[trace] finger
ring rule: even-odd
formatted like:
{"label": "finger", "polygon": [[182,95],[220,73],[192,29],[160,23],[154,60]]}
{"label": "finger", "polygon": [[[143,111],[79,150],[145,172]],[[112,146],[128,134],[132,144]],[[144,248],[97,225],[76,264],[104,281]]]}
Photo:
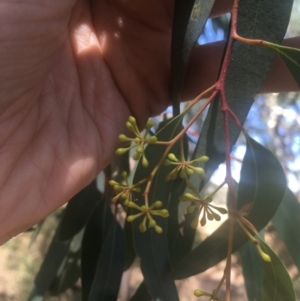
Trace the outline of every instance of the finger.
{"label": "finger", "polygon": [[231,9],[233,2],[233,0],[216,0],[212,9],[210,16],[212,18],[216,17],[223,14],[228,13]]}
{"label": "finger", "polygon": [[[198,45],[193,49],[190,62],[187,70],[182,92],[182,99],[185,100],[191,99],[197,96],[197,95],[211,86],[218,80],[218,76],[222,61],[222,58],[225,45],[224,41],[217,42],[204,45]],[[277,56],[272,67],[260,92],[261,93],[281,92],[294,91],[299,91],[299,88],[283,61]],[[293,38],[284,40],[283,44],[290,47],[300,48],[300,37]]]}

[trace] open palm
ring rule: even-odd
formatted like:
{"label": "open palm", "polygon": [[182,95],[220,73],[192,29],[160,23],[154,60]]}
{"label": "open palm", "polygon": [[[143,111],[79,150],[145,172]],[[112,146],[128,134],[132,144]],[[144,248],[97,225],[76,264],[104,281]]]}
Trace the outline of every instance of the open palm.
{"label": "open palm", "polygon": [[172,21],[172,1],[153,0],[149,1],[56,1],[44,0],[20,3],[20,1],[0,2],[1,18],[5,24],[0,35],[1,53],[0,149],[1,157],[0,182],[0,237],[2,242],[36,222],[67,201],[77,192],[95,178],[98,172],[106,166],[112,158],[118,142],[117,137],[124,129],[125,122],[130,114],[138,116],[141,126],[149,116],[161,112],[169,102],[169,65],[170,37]]}

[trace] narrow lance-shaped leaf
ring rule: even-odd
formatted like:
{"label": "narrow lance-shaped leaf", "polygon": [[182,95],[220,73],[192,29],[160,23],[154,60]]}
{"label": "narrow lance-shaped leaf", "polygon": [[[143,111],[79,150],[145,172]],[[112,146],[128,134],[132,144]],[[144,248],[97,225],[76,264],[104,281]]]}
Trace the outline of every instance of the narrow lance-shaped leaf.
{"label": "narrow lance-shaped leaf", "polygon": [[[273,51],[262,47],[247,45],[237,41],[234,44],[230,57],[230,61],[225,82],[225,92],[228,105],[243,125],[254,100],[254,96],[258,93],[268,73],[276,55]],[[273,43],[281,43],[286,31],[288,25],[293,3],[293,0],[287,0],[283,1],[279,0],[240,0],[238,10],[237,31],[239,35],[246,38],[267,40]],[[208,180],[213,172],[218,168],[219,164],[225,161],[225,146],[223,114],[221,108],[219,96],[217,96],[211,105],[200,134],[200,138],[197,144],[194,157],[206,154],[210,159],[205,166],[207,178]],[[234,145],[240,133],[240,129],[231,119],[229,123],[230,137],[230,147]]]}
{"label": "narrow lance-shaped leaf", "polygon": [[67,206],[63,217],[59,227],[58,240],[66,240],[70,239],[74,236],[83,228],[94,209],[99,202],[102,198],[101,194],[97,187],[96,179],[93,182],[83,189],[70,200]]}
{"label": "narrow lance-shaped leaf", "polygon": [[286,269],[280,260],[277,256],[272,250],[264,241],[260,239],[260,243],[264,252],[268,254],[271,258],[271,262],[262,261],[263,277],[263,293],[262,300],[265,301],[270,301],[268,300],[277,301],[287,300],[290,301],[296,301],[294,288],[290,277]]}
{"label": "narrow lance-shaped leaf", "polygon": [[51,284],[49,288],[50,294],[54,295],[58,295],[62,293],[68,289],[72,287],[79,278],[81,274],[81,245],[84,229],[82,229],[73,239],[71,244],[67,255],[64,259],[59,269],[55,278]]}
{"label": "narrow lance-shaped leaf", "polygon": [[[263,279],[262,263],[262,259],[252,241],[248,241],[245,245],[240,248],[238,252],[240,259],[243,272],[244,279],[248,300],[262,301]],[[259,234],[262,235],[262,230]]]}
{"label": "narrow lance-shaped leaf", "polygon": [[[249,137],[247,139],[247,148],[242,167],[239,187],[238,191],[237,208],[241,209],[245,204],[252,206],[246,217],[256,228],[259,231],[267,225],[275,213],[281,202],[286,190],[286,181],[284,172],[278,160],[271,152]],[[180,279],[194,275],[204,271],[221,261],[227,256],[227,251],[229,227],[229,221],[227,220],[211,235],[185,257],[177,267],[173,277]],[[249,239],[237,223],[235,223],[233,239],[233,252],[240,248]]]}
{"label": "narrow lance-shaped leaf", "polygon": [[180,93],[185,73],[186,68],[189,58],[192,49],[199,37],[209,16],[211,10],[215,0],[188,0],[184,1],[180,0],[175,0],[174,14],[173,19],[172,35],[171,58],[171,89],[173,106],[176,116],[179,112],[179,103],[178,94]]}
{"label": "narrow lance-shaped leaf", "polygon": [[[174,301],[179,300],[174,282],[169,276],[170,272],[167,244],[167,219],[162,217],[154,216],[157,223],[162,229],[163,233],[159,234],[153,228],[149,228],[142,234],[138,226],[142,221],[143,217],[133,221],[133,229],[135,248],[137,254],[141,259],[141,269],[150,294],[153,298],[157,298],[164,301]],[[149,206],[158,200],[162,202],[162,208],[167,209],[174,204],[178,205],[178,200],[170,199],[170,194],[174,188],[172,181],[166,181],[166,177],[172,170],[172,166],[161,166],[153,180],[149,195]],[[149,166],[146,168],[139,162],[133,182],[136,183],[148,177],[161,158],[167,147],[163,145],[149,145],[144,152],[149,161]],[[182,128],[181,124],[182,120],[182,116],[178,116],[160,130],[157,135],[158,140],[164,141],[168,141],[177,135]],[[146,184],[141,186],[141,193],[136,193],[137,200],[137,204],[141,206],[144,204],[144,199],[143,194]],[[179,146],[177,145],[170,151],[177,156],[179,153]],[[133,210],[132,214],[139,213]]]}
{"label": "narrow lance-shaped leaf", "polygon": [[82,301],[87,301],[89,297],[91,288],[93,283],[96,271],[97,266],[97,262],[101,252],[103,244],[105,240],[109,230],[113,222],[113,216],[109,204],[107,200],[103,199],[98,205],[89,219],[86,226],[82,242],[82,261],[81,265],[82,281]]}
{"label": "narrow lance-shaped leaf", "polygon": [[58,241],[57,236],[58,232],[57,231],[50,245],[46,255],[38,273],[35,278],[34,282],[34,286],[27,301],[43,300],[45,295],[56,276],[59,269],[62,263],[68,252],[71,240],[65,241]]}
{"label": "narrow lance-shaped leaf", "polygon": [[277,232],[285,244],[295,264],[300,272],[300,231],[298,231],[300,228],[300,206],[299,202],[296,197],[290,189],[287,189],[286,193],[276,213],[272,219],[272,223],[274,226]]}
{"label": "narrow lance-shaped leaf", "polygon": [[125,247],[126,249],[124,233],[122,229],[118,222],[115,220],[111,225],[101,249],[97,264],[94,280],[91,288],[88,300],[91,301],[113,301],[117,300],[122,275],[125,261]]}
{"label": "narrow lance-shaped leaf", "polygon": [[283,46],[267,42],[264,42],[263,45],[273,50],[280,55],[280,56],[288,68],[290,72],[294,78],[300,89],[300,49],[288,47]]}

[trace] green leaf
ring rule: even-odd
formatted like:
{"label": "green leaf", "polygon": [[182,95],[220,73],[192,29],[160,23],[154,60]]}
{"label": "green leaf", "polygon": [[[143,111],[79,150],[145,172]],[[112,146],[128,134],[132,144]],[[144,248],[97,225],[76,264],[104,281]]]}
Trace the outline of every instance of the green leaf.
{"label": "green leaf", "polygon": [[124,269],[125,270],[129,269],[136,257],[136,253],[134,248],[133,231],[133,227],[132,229],[133,224],[126,221],[125,222],[124,231],[126,243],[126,258],[125,262]]}
{"label": "green leaf", "polygon": [[263,279],[262,263],[262,259],[253,243],[249,241],[239,249],[239,252],[244,279],[248,300],[262,301]]}
{"label": "green leaf", "polygon": [[[156,222],[164,231],[160,234],[156,233],[153,228],[147,229],[146,233],[141,233],[139,229],[139,225],[142,221],[142,217],[133,221],[133,232],[135,248],[137,254],[141,259],[141,269],[143,273],[146,284],[150,293],[153,298],[158,298],[164,301],[179,301],[174,281],[169,278],[170,268],[167,244],[168,236],[167,226],[168,222],[166,218],[159,217],[155,217]],[[165,181],[167,174],[171,172],[173,168],[171,164],[170,166],[161,166],[153,180],[149,194],[149,206],[157,200],[160,200],[163,204],[161,208],[170,209],[172,205],[178,206],[178,200],[170,198],[171,191],[175,189],[173,181]],[[162,145],[149,145],[144,152],[149,161],[149,166],[145,169],[139,161],[139,163],[134,178],[134,184],[148,177],[152,170],[157,164],[166,150],[166,146]],[[179,116],[172,120],[157,133],[158,140],[164,141],[168,141],[177,135],[182,128],[182,116]],[[143,193],[146,184],[141,186],[141,192],[135,195],[138,205],[144,205],[144,200]],[[176,156],[179,156],[179,146],[177,143],[170,152],[175,153]],[[131,212],[135,214],[139,212],[135,211]]]}
{"label": "green leaf", "polygon": [[243,267],[243,272],[245,279],[245,283],[247,290],[248,300],[265,301],[280,301],[284,300],[295,301],[295,293],[291,279],[286,269],[278,257],[266,243],[259,237],[260,245],[263,251],[269,255],[271,259],[271,262],[266,262],[262,259],[253,243],[249,241],[248,243],[241,248],[239,252],[241,256]]}
{"label": "green leaf", "polygon": [[125,261],[125,250],[126,246],[124,234],[122,229],[116,219],[111,226],[108,232],[102,247],[98,260],[94,279],[89,296],[89,301],[113,301],[117,300],[120,285]]}
{"label": "green leaf", "polygon": [[171,59],[171,86],[172,100],[174,111],[178,110],[176,116],[179,112],[179,101],[178,97],[182,87],[185,72],[190,54],[202,31],[208,18],[215,0],[175,0],[172,34]]}
{"label": "green leaf", "polygon": [[[286,187],[286,181],[284,172],[278,160],[271,152],[249,137],[247,139],[247,149],[242,166],[239,186],[238,191],[237,208],[240,209],[246,204],[252,204],[251,210],[246,217],[256,228],[259,231],[266,226],[273,216],[278,208],[285,193]],[[177,267],[174,276],[177,280],[197,274],[206,270],[227,257],[227,251],[229,227],[229,221],[227,220],[211,235],[206,239],[196,248],[189,253],[180,263]],[[235,223],[233,239],[233,252],[240,248],[244,244],[248,241],[248,237],[243,231],[237,223]]]}
{"label": "green leaf", "polygon": [[83,189],[70,200],[67,206],[62,220],[60,224],[59,229],[58,239],[63,241],[70,239],[74,236],[83,228],[94,209],[97,204],[101,200],[102,196],[97,188],[96,179],[93,182]]}
{"label": "green leaf", "polygon": [[276,213],[272,219],[272,222],[277,232],[285,244],[300,273],[300,234],[298,230],[300,229],[300,205],[297,199],[290,189],[287,189],[286,193]]}
{"label": "green leaf", "polygon": [[51,284],[49,288],[49,292],[53,295],[58,295],[62,293],[69,288],[71,288],[74,284],[79,278],[81,274],[81,245],[84,229],[74,237],[70,246],[69,251],[67,255],[64,259],[59,269],[55,278]]}
{"label": "green leaf", "polygon": [[82,262],[81,266],[82,272],[82,301],[86,301],[89,300],[89,296],[94,279],[96,271],[96,267],[98,259],[102,249],[102,247],[110,228],[113,222],[113,216],[109,206],[108,201],[103,199],[101,203],[96,207],[93,213],[89,219],[87,223],[82,242]]}
{"label": "green leaf", "polygon": [[[271,67],[276,55],[273,51],[262,47],[247,45],[237,41],[234,44],[230,58],[225,85],[225,92],[228,105],[243,125],[254,100],[254,96],[258,93]],[[293,3],[293,0],[275,0],[240,0],[238,14],[237,31],[240,36],[253,39],[261,39],[270,41],[273,43],[281,43],[286,31],[288,25]],[[210,159],[205,165],[207,180],[212,174],[225,159],[225,146],[223,114],[219,97],[218,95],[211,105],[209,111],[202,128],[195,152],[194,157],[198,157],[203,154],[207,155]],[[231,119],[229,123],[230,135],[230,147],[234,145],[240,133],[240,129]]]}
{"label": "green leaf", "polygon": [[276,51],[282,59],[288,68],[290,72],[294,78],[299,88],[300,86],[300,49],[282,46],[267,42],[266,41],[263,45],[267,47]]}
{"label": "green leaf", "polygon": [[55,278],[61,265],[69,250],[69,245],[70,247],[71,240],[65,241],[58,241],[57,236],[58,232],[57,231],[50,245],[47,253],[42,264],[38,273],[35,278],[34,282],[34,286],[27,300],[30,301],[39,300],[39,298],[43,299],[51,284]]}
{"label": "green leaf", "polygon": [[272,250],[264,241],[260,239],[260,243],[264,252],[268,254],[271,258],[271,262],[269,263],[262,260],[263,276],[263,293],[262,300],[265,301],[270,301],[268,300],[277,301],[287,300],[290,301],[296,301],[295,294],[292,281],[286,269],[280,260],[277,256]]}

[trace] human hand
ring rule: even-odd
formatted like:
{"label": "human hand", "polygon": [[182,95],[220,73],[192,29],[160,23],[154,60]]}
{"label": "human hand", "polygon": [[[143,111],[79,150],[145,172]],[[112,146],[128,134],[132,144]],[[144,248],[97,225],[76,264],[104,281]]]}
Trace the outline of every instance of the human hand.
{"label": "human hand", "polygon": [[[155,115],[164,110],[169,103],[170,48],[173,0],[94,1],[78,0],[52,1],[48,0],[24,2],[12,0],[0,2],[1,25],[0,38],[0,154],[1,161],[0,180],[0,244],[37,222],[66,202],[75,194],[92,181],[96,176],[111,160],[118,145],[118,135],[123,132],[125,123],[129,115],[135,115],[142,127],[150,115]],[[209,62],[218,69],[218,62],[204,47],[197,50],[197,64]],[[216,2],[213,15],[230,10],[231,0],[221,0]],[[198,85],[198,93],[216,78],[213,66],[202,87]],[[184,92],[189,96],[195,92],[187,79],[187,86]],[[198,71],[189,71],[190,79]]]}

